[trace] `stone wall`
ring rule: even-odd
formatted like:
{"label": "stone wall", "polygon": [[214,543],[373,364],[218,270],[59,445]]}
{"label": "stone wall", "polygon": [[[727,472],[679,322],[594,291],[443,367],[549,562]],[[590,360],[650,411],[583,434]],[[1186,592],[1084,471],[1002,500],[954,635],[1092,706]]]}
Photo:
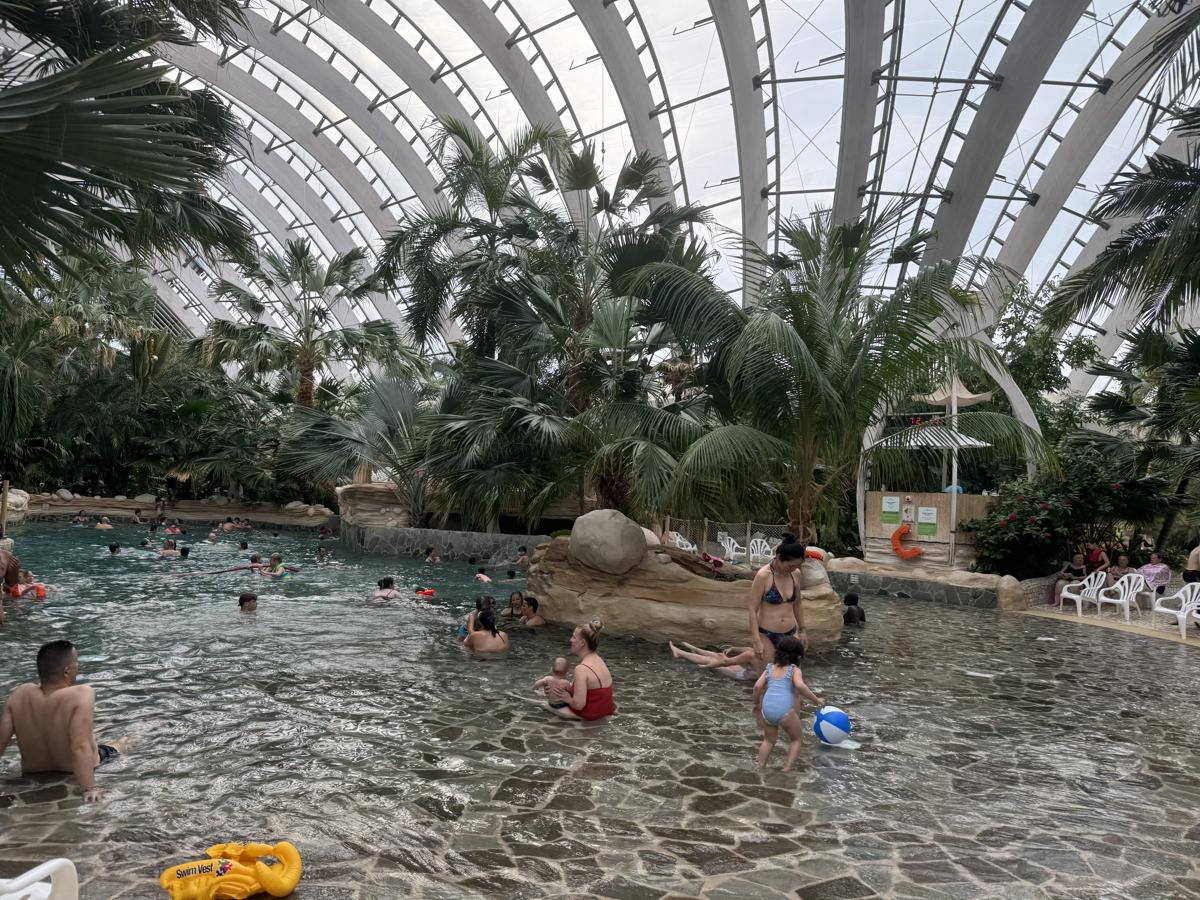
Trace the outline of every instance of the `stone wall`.
{"label": "stone wall", "polygon": [[[997,592],[994,588],[963,586],[941,582],[865,572],[831,572],[829,574],[831,585],[842,595],[851,592],[857,592],[865,597],[880,596],[919,600],[961,607],[986,608],[996,608],[998,604]],[[857,583],[852,583],[853,577],[857,577]]]}
{"label": "stone wall", "polygon": [[349,524],[343,517],[339,528],[342,544],[368,553],[410,558],[423,557],[425,549],[432,546],[445,559],[465,559],[472,556],[497,560],[514,560],[519,546],[526,546],[531,554],[537,545],[549,541],[549,536],[521,535],[455,531],[434,529],[374,527]]}

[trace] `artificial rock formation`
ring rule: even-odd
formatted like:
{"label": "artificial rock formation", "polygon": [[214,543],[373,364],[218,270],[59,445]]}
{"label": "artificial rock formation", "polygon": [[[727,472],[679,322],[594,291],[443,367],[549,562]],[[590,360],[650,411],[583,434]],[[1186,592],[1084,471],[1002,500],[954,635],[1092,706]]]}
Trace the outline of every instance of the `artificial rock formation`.
{"label": "artificial rock formation", "polygon": [[618,511],[610,509],[595,510],[577,518],[574,523],[568,547],[570,561],[613,575],[623,575],[641,562],[647,551],[647,540],[641,527]]}
{"label": "artificial rock formation", "polygon": [[[597,529],[586,529],[586,544],[575,547],[581,516],[570,538],[559,537],[537,548],[529,576],[529,592],[540,599],[539,611],[550,621],[568,625],[600,618],[608,632],[640,636],[652,640],[680,639],[709,644],[748,644],[750,638],[746,601],[752,573],[745,569],[722,581],[675,560],[683,551],[662,547],[649,547],[640,527],[616,511],[604,510],[604,530],[623,535],[628,530],[615,521],[617,516],[633,527],[642,542],[639,559],[622,573],[614,574],[583,562],[583,558],[598,558],[611,568],[628,556],[623,540],[621,548],[604,550],[594,544]],[[812,647],[827,647],[836,642],[842,627],[841,601],[819,563],[809,560],[801,570],[804,587],[801,598],[804,621]]]}

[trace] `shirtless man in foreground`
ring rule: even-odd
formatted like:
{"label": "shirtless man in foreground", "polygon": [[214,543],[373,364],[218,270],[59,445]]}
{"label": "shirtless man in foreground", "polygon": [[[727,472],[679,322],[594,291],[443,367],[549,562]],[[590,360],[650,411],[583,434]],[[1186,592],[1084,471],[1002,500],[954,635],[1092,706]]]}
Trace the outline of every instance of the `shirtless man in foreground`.
{"label": "shirtless man in foreground", "polygon": [[70,772],[85,791],[85,802],[95,802],[104,798],[104,793],[96,785],[95,768],[114,758],[125,749],[128,739],[123,737],[113,745],[97,745],[93,731],[95,699],[92,686],[74,684],[79,670],[78,654],[73,644],[60,640],[43,645],[36,656],[40,684],[23,684],[10,694],[0,718],[0,755],[16,735],[21,756],[23,773]]}

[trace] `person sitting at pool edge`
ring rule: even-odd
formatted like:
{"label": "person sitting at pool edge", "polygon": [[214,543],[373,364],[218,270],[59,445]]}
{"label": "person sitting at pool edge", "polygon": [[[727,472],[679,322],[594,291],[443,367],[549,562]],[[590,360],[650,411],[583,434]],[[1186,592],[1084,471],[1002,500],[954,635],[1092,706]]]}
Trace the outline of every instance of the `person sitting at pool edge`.
{"label": "person sitting at pool edge", "polygon": [[78,651],[69,641],[59,640],[42,645],[37,654],[38,684],[23,684],[11,692],[0,717],[0,755],[15,735],[18,743],[24,775],[47,772],[69,772],[84,790],[86,803],[103,799],[104,793],[96,785],[95,770],[123,752],[128,742],[124,737],[110,745],[97,744],[94,733],[95,696],[92,686],[75,684],[79,669]]}
{"label": "person sitting at pool edge", "polygon": [[256,594],[248,592],[244,592],[239,595],[238,601],[239,611],[245,613],[256,612],[258,599]]}
{"label": "person sitting at pool edge", "polygon": [[116,543],[113,543],[107,546],[110,554],[110,558],[120,554],[121,550],[120,545]]}
{"label": "person sitting at pool edge", "polygon": [[525,595],[524,600],[524,605],[526,613],[521,619],[521,623],[529,627],[539,627],[547,625],[546,620],[539,614],[539,602],[536,597],[529,595]]}
{"label": "person sitting at pool edge", "polygon": [[1081,582],[1086,576],[1087,572],[1084,555],[1078,552],[1073,554],[1070,560],[1064,563],[1057,576],[1054,588],[1053,598],[1050,602],[1056,605],[1060,600],[1063,589],[1069,584]]}
{"label": "person sitting at pool edge", "polygon": [[845,607],[843,615],[843,621],[844,625],[861,625],[865,624],[866,620],[865,612],[859,604],[859,597],[857,593],[848,593],[845,597],[843,602]]}
{"label": "person sitting at pool edge", "polygon": [[757,649],[764,664],[773,658],[773,647],[784,637],[795,635],[805,647],[808,641],[804,627],[802,606],[800,602],[800,586],[795,576],[805,560],[805,544],[792,541],[785,541],[777,547],[775,558],[759,569],[752,582],[747,597],[751,643]]}
{"label": "person sitting at pool edge", "polygon": [[480,612],[476,618],[477,628],[469,633],[463,643],[467,649],[477,652],[499,652],[507,649],[509,645],[508,635],[504,632],[497,629],[494,610],[489,608]]}
{"label": "person sitting at pool edge", "polygon": [[474,581],[482,583],[492,583],[492,579],[486,574],[486,570],[482,567],[478,568],[474,577]]}
{"label": "person sitting at pool edge", "polygon": [[1094,541],[1090,541],[1086,543],[1086,555],[1085,557],[1086,567],[1089,574],[1098,571],[1107,572],[1111,565],[1110,559],[1107,553],[1099,543]]}

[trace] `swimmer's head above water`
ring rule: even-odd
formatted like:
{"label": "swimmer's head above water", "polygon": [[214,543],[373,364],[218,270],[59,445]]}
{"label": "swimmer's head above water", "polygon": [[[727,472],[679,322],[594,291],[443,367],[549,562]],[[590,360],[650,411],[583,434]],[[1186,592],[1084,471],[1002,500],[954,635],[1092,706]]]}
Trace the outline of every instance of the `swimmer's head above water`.
{"label": "swimmer's head above water", "polygon": [[256,612],[258,599],[256,594],[246,592],[241,594],[238,599],[239,610],[243,612]]}

